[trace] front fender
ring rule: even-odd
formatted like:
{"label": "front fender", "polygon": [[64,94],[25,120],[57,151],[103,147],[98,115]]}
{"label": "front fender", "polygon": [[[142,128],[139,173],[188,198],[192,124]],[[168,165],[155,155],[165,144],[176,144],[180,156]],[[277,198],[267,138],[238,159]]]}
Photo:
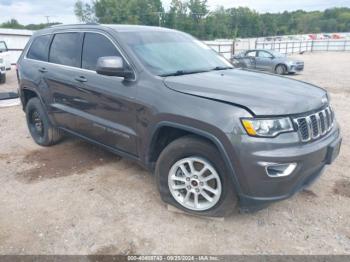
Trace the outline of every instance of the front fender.
{"label": "front fender", "polygon": [[[151,132],[151,138],[149,141],[147,148],[147,152],[146,156],[150,156],[150,150],[152,147],[152,143],[154,143],[157,132],[159,130],[163,127],[169,127],[179,129],[190,133],[204,138],[209,140],[216,146],[225,162],[225,163],[230,171],[230,176],[233,182],[236,191],[239,196],[241,192],[241,189],[236,173],[226,149],[224,145],[225,143],[231,145],[231,144],[227,137],[225,133],[219,134],[215,134],[215,135],[211,132],[207,130],[200,129],[187,124],[177,122],[165,121],[161,121],[155,124]],[[145,161],[147,162],[150,160],[148,159]],[[225,138],[228,141],[224,141]]]}

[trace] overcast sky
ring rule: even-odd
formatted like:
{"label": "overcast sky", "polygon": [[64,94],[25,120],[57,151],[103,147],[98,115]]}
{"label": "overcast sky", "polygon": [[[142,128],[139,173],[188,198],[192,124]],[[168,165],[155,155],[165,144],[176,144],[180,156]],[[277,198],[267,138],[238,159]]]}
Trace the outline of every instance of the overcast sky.
{"label": "overcast sky", "polygon": [[[78,22],[73,12],[75,0],[0,0],[0,23],[13,18],[17,19],[21,24],[38,23],[46,22],[46,16],[50,16],[49,18],[51,22],[54,21],[65,23],[73,23]],[[350,7],[350,0],[208,0],[209,5],[212,10],[221,5],[227,8],[241,6],[246,6],[256,10],[259,12],[281,12],[286,10],[290,11],[300,9],[309,10],[323,10],[330,7]],[[165,8],[168,8],[171,0],[162,0]]]}

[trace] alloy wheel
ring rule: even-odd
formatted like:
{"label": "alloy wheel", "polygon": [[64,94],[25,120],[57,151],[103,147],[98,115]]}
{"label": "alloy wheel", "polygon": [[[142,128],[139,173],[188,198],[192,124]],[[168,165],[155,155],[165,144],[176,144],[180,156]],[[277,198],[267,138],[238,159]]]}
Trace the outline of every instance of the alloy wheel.
{"label": "alloy wheel", "polygon": [[185,208],[196,211],[203,211],[208,210],[215,206],[221,197],[222,191],[221,179],[213,166],[205,159],[198,157],[190,157],[179,160],[172,166],[168,175],[168,185],[171,193],[175,200]]}

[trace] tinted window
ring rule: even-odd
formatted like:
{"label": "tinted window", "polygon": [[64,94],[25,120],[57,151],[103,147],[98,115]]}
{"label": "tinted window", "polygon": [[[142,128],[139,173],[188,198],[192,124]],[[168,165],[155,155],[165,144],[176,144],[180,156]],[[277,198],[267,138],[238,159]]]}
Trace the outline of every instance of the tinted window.
{"label": "tinted window", "polygon": [[51,35],[45,35],[35,38],[28,52],[27,56],[28,58],[43,61],[47,61],[48,59],[48,50],[49,44],[51,37]]}
{"label": "tinted window", "polygon": [[256,51],[251,51],[245,54],[247,55],[245,56],[250,57],[256,57]]}
{"label": "tinted window", "polygon": [[116,48],[111,41],[104,36],[100,34],[92,33],[86,33],[85,35],[83,48],[82,61],[82,68],[91,70],[95,70],[98,58],[108,56],[120,56],[120,54],[117,50]]}
{"label": "tinted window", "polygon": [[259,51],[259,55],[257,55],[261,58],[270,58],[273,56],[269,53],[264,51]]}
{"label": "tinted window", "polygon": [[49,61],[53,63],[70,66],[76,67],[80,67],[81,47],[81,34],[77,33],[63,33],[61,34],[56,34],[53,40],[50,50],[50,56]]}

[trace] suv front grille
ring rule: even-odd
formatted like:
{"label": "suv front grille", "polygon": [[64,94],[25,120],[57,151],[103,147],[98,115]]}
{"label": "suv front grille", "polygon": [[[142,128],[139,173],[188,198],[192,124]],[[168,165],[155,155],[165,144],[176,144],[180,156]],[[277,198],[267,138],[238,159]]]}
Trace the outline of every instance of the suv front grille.
{"label": "suv front grille", "polygon": [[313,114],[311,114],[306,116],[295,118],[294,121],[298,128],[298,132],[303,142],[307,142],[322,137],[328,133],[332,129],[334,122],[334,114],[330,107],[326,108]]}

